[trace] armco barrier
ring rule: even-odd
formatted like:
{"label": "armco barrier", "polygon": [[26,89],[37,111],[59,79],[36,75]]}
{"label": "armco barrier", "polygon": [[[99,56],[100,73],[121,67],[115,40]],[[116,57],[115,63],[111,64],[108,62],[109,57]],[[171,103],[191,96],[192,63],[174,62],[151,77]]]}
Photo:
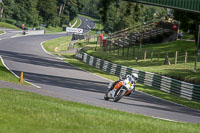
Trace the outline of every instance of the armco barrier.
{"label": "armco barrier", "polygon": [[105,60],[100,59],[89,55],[83,52],[77,51],[76,55],[76,59],[77,58],[90,65],[109,73],[110,74],[118,76],[124,76],[128,74],[135,73],[136,73],[139,75],[138,82],[139,83],[155,88],[168,93],[174,94],[186,99],[200,102],[200,85],[196,85],[181,81],[180,81],[170,78],[156,74],[148,72],[146,72],[120,65],[109,62]]}

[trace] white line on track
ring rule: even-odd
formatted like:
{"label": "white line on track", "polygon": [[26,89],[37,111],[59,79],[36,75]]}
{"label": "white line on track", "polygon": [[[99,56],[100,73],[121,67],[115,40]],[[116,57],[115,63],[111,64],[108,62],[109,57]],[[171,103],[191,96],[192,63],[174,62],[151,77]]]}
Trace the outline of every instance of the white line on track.
{"label": "white line on track", "polygon": [[[5,65],[3,58],[0,56],[0,58],[2,62],[2,64],[5,66],[3,67],[7,67],[5,68],[13,74],[13,75],[19,79],[20,77],[17,75]],[[24,81],[32,85],[33,86],[35,86],[37,88],[41,88],[41,87],[34,84],[25,80]]]}

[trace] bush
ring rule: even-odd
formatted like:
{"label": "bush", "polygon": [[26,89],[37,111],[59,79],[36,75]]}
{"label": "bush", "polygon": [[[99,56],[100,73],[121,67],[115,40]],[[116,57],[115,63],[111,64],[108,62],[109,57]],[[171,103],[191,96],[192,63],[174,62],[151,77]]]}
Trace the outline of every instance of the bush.
{"label": "bush", "polygon": [[1,18],[0,21],[3,22],[8,23],[14,25],[16,24],[16,20],[5,18]]}
{"label": "bush", "polygon": [[6,23],[7,23],[15,25],[16,24],[16,20],[10,19],[6,19]]}

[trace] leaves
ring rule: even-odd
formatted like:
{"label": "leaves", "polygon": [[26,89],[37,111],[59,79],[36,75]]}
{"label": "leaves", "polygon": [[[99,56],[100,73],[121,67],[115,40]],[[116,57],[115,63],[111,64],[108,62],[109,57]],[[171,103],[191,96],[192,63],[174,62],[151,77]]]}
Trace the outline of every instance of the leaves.
{"label": "leaves", "polygon": [[29,26],[37,26],[40,24],[44,24],[48,26],[61,26],[65,24],[66,25],[77,15],[78,11],[77,0],[29,0],[3,0],[4,6],[3,5],[4,10],[3,17],[7,19],[12,19],[16,20],[19,25],[23,23]]}

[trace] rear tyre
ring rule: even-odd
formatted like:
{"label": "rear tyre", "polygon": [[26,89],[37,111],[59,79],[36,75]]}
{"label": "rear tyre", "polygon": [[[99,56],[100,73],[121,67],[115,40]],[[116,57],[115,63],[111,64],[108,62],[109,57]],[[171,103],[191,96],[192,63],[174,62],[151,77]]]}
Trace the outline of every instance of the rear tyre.
{"label": "rear tyre", "polygon": [[108,98],[107,94],[104,95],[104,100],[109,100],[109,96]]}
{"label": "rear tyre", "polygon": [[109,100],[108,94],[112,89],[109,88],[106,92],[106,94],[104,96],[104,100]]}

